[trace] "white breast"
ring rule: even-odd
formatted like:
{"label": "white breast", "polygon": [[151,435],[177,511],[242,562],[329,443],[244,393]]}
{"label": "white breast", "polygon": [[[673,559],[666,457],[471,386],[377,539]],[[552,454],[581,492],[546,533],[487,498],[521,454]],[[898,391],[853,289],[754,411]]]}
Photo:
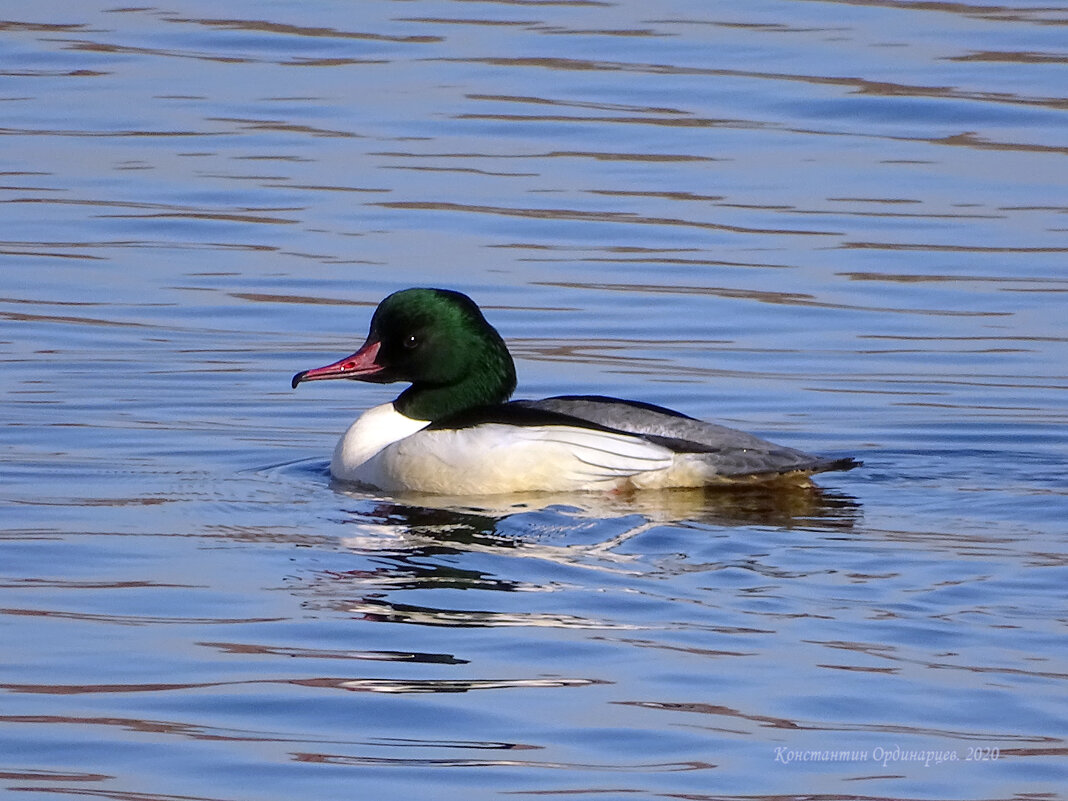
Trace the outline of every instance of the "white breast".
{"label": "white breast", "polygon": [[383,488],[377,479],[378,469],[374,462],[383,449],[414,434],[429,425],[429,421],[414,420],[398,412],[391,402],[367,410],[351,425],[336,445],[330,466],[331,474],[339,480],[361,483]]}

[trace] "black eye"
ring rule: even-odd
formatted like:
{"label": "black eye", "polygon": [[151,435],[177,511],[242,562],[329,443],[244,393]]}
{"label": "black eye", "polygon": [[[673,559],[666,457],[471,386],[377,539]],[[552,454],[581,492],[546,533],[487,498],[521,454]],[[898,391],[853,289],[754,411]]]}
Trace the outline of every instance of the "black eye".
{"label": "black eye", "polygon": [[419,339],[416,335],[412,334],[405,337],[403,342],[404,347],[408,349],[414,349],[420,344]]}

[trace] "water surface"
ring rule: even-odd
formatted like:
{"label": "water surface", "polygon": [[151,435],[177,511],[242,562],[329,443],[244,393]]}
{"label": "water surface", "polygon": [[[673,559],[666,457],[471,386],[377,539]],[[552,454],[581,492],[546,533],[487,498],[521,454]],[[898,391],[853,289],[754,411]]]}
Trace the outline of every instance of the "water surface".
{"label": "water surface", "polygon": [[[1057,6],[823,2],[323,2],[178,2],[161,8],[39,2],[0,9],[0,342],[4,402],[0,576],[0,786],[8,794],[127,799],[574,798],[1055,798],[1066,785],[1067,382],[1066,12]],[[864,469],[822,477],[819,490],[467,499],[391,498],[331,484],[325,466],[336,437],[361,409],[391,399],[397,387],[339,384],[288,389],[291,374],[351,352],[381,296],[410,285],[448,286],[472,294],[508,341],[520,372],[520,397],[590,391],[661,403],[814,452],[861,457]]]}

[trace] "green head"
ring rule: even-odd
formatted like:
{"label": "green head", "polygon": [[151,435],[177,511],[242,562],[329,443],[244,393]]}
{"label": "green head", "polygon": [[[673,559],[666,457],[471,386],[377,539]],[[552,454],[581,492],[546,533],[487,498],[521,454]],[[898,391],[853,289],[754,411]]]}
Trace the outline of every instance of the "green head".
{"label": "green head", "polygon": [[475,303],[463,293],[442,289],[414,288],[393,293],[381,302],[373,315],[367,340],[357,352],[333,364],[299,373],[292,379],[294,388],[302,381],[344,378],[380,383],[404,381],[412,384],[396,401],[398,411],[414,419],[434,421],[472,407],[505,402],[515,389],[516,379],[513,361],[502,338],[486,320]]}

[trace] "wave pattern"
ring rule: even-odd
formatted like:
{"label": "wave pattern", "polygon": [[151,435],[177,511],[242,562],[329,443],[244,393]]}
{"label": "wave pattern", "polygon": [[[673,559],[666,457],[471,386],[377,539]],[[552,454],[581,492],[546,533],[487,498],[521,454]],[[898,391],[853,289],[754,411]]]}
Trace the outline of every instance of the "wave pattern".
{"label": "wave pattern", "polygon": [[[730,799],[1055,798],[1067,787],[1063,654],[1068,392],[1065,9],[1051,5],[832,0],[711,3],[696,0],[290,3],[176,1],[164,7],[45,2],[0,9],[0,305],[4,462],[0,470],[0,793],[145,801],[283,799],[557,797]],[[860,455],[866,467],[791,492],[673,492],[599,497],[385,498],[331,485],[324,459],[357,409],[390,400],[393,388],[366,385],[293,395],[288,376],[358,343],[379,298],[406,285],[444,285],[473,293],[511,345],[528,396],[593,391],[662,403],[812,451]]]}

